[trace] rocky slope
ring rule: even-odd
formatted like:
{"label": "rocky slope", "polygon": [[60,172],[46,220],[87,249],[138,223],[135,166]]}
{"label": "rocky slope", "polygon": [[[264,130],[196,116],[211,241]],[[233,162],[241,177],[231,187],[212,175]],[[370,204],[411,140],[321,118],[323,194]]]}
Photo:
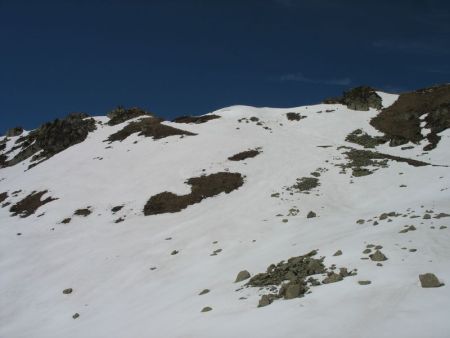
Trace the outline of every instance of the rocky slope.
{"label": "rocky slope", "polygon": [[85,114],[71,114],[67,118],[47,123],[35,130],[11,129],[0,141],[0,337],[232,337],[240,335],[252,337],[447,337],[450,327],[446,319],[449,311],[450,207],[450,85],[442,85],[396,96],[362,86],[316,105],[285,109],[233,106],[202,116],[184,116],[168,122],[140,109],[119,107],[106,116],[92,117]]}

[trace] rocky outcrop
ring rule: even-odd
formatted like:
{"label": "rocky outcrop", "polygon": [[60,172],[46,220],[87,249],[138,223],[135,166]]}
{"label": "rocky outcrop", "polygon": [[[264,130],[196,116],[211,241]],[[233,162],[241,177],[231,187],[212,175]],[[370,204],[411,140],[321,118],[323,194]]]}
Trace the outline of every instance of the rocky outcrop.
{"label": "rocky outcrop", "polygon": [[373,88],[366,86],[361,86],[352,89],[343,93],[343,96],[341,97],[327,99],[323,102],[326,104],[342,104],[346,105],[349,109],[361,111],[367,111],[372,108],[379,110],[382,108],[382,99],[376,92]]}
{"label": "rocky outcrop", "polygon": [[19,127],[15,127],[8,130],[5,135],[7,137],[12,137],[19,136],[23,133],[24,129],[22,127],[18,126]]}
{"label": "rocky outcrop", "polygon": [[115,109],[107,114],[107,117],[110,119],[107,124],[111,126],[113,126],[124,122],[137,117],[147,115],[147,116],[151,116],[151,114],[140,108],[136,107],[126,109],[126,108],[120,106]]}
{"label": "rocky outcrop", "polygon": [[82,113],[73,113],[62,119],[57,119],[52,122],[47,123],[35,130],[31,132],[26,136],[20,138],[16,149],[21,149],[19,153],[10,160],[5,160],[3,166],[12,166],[25,160],[32,157],[32,162],[39,162],[47,159],[71,146],[81,142],[85,140],[89,132],[96,130],[95,120],[87,117],[89,115]]}
{"label": "rocky outcrop", "polygon": [[173,122],[180,123],[191,123],[198,124],[205,123],[211,120],[220,118],[220,116],[216,115],[203,115],[201,116],[181,116],[174,119],[173,118]]}

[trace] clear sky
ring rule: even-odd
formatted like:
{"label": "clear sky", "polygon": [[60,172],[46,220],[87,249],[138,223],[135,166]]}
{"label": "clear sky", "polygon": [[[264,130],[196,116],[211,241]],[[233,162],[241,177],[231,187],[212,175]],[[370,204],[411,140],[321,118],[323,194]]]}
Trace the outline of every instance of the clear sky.
{"label": "clear sky", "polygon": [[394,92],[420,88],[439,83],[450,82],[450,1],[418,0],[414,1],[288,0],[172,0],[78,0],[38,1],[0,0],[0,133],[17,124],[32,129],[47,121],[77,111],[101,116],[118,105],[142,107],[158,115],[169,119],[179,115],[199,115],[233,104],[285,107],[316,103],[326,97],[340,94],[343,90],[363,84]]}

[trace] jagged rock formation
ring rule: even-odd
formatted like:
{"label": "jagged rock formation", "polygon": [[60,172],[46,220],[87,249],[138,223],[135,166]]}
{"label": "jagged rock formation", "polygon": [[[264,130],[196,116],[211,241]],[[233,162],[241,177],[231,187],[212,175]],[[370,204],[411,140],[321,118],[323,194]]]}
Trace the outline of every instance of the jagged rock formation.
{"label": "jagged rock formation", "polygon": [[191,123],[198,124],[205,123],[211,120],[220,118],[220,116],[216,115],[203,115],[201,116],[181,116],[174,119],[173,118],[173,122],[180,123]]}
{"label": "jagged rock formation", "polygon": [[378,110],[382,108],[382,101],[380,96],[376,92],[373,88],[366,86],[361,86],[352,89],[348,91],[344,92],[342,97],[326,99],[323,103],[330,104],[334,104],[338,103],[346,105],[349,109],[363,111],[368,111],[370,107]]}
{"label": "jagged rock formation", "polygon": [[120,106],[115,109],[107,114],[107,117],[110,119],[107,124],[111,126],[113,126],[122,123],[126,121],[137,117],[146,115],[151,116],[151,114],[138,107],[135,107],[127,109],[123,107]]}
{"label": "jagged rock formation", "polygon": [[11,137],[20,136],[23,132],[23,128],[19,126],[17,127],[15,127],[8,130],[5,135],[7,137]]}

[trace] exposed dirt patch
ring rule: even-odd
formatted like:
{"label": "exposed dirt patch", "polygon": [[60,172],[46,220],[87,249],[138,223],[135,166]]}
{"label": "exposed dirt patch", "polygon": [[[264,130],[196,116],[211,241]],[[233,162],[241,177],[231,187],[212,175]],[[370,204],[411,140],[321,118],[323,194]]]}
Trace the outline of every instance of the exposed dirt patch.
{"label": "exposed dirt patch", "polygon": [[288,112],[286,115],[287,119],[290,121],[300,121],[302,119],[306,118],[306,116],[303,116],[299,113],[292,112]]}
{"label": "exposed dirt patch", "polygon": [[34,214],[37,209],[43,205],[58,199],[56,198],[48,197],[41,201],[42,196],[48,192],[47,190],[39,192],[33,192],[20,201],[15,204],[10,208],[10,212],[13,213],[12,216],[20,215],[20,217],[24,218]]}
{"label": "exposed dirt patch", "polygon": [[157,118],[151,117],[143,118],[138,121],[131,122],[122,129],[108,137],[107,142],[122,141],[128,137],[133,134],[138,133],[138,136],[152,137],[155,139],[159,139],[175,135],[181,135],[192,136],[197,134],[186,131],[162,124],[161,125],[162,120]]}
{"label": "exposed dirt patch", "polygon": [[348,91],[344,92],[342,97],[326,99],[324,102],[326,104],[342,104],[346,105],[349,109],[363,111],[367,111],[371,108],[380,109],[382,108],[382,101],[381,97],[377,94],[373,88],[365,86],[361,86],[352,89]]}
{"label": "exposed dirt patch", "polygon": [[191,193],[186,195],[177,195],[166,191],[153,196],[149,199],[144,208],[144,215],[153,215],[157,214],[178,212],[186,208],[190,205],[201,202],[203,199],[217,195],[223,192],[228,193],[242,186],[244,182],[241,173],[218,172],[213,174],[191,178],[186,181],[187,184],[191,185]]}
{"label": "exposed dirt patch", "polygon": [[6,192],[2,192],[4,193],[0,193],[0,203],[1,203],[7,199],[8,197],[8,193]]}
{"label": "exposed dirt patch", "polygon": [[261,151],[257,148],[258,149],[249,150],[238,153],[230,157],[228,157],[228,160],[233,161],[239,161],[255,157],[261,153]]}
{"label": "exposed dirt patch", "polygon": [[220,116],[216,115],[204,115],[202,116],[181,116],[174,119],[173,118],[173,122],[180,123],[190,123],[199,124],[208,122],[208,121],[220,118]]}
{"label": "exposed dirt patch", "polygon": [[75,210],[74,215],[86,217],[92,213],[92,211],[88,208],[82,208],[84,209],[79,209]]}
{"label": "exposed dirt patch", "polygon": [[[409,142],[418,143],[426,138],[430,143],[424,147],[424,151],[434,149],[441,138],[437,134],[449,128],[450,126],[450,85],[444,85],[424,89],[413,92],[401,94],[396,102],[388,108],[382,110],[382,112],[371,120],[371,125],[383,132],[390,141],[390,146],[396,146],[405,144]],[[421,121],[426,122],[424,127],[432,131],[424,137],[421,132]],[[420,118],[427,113],[427,116],[422,119]]]}

